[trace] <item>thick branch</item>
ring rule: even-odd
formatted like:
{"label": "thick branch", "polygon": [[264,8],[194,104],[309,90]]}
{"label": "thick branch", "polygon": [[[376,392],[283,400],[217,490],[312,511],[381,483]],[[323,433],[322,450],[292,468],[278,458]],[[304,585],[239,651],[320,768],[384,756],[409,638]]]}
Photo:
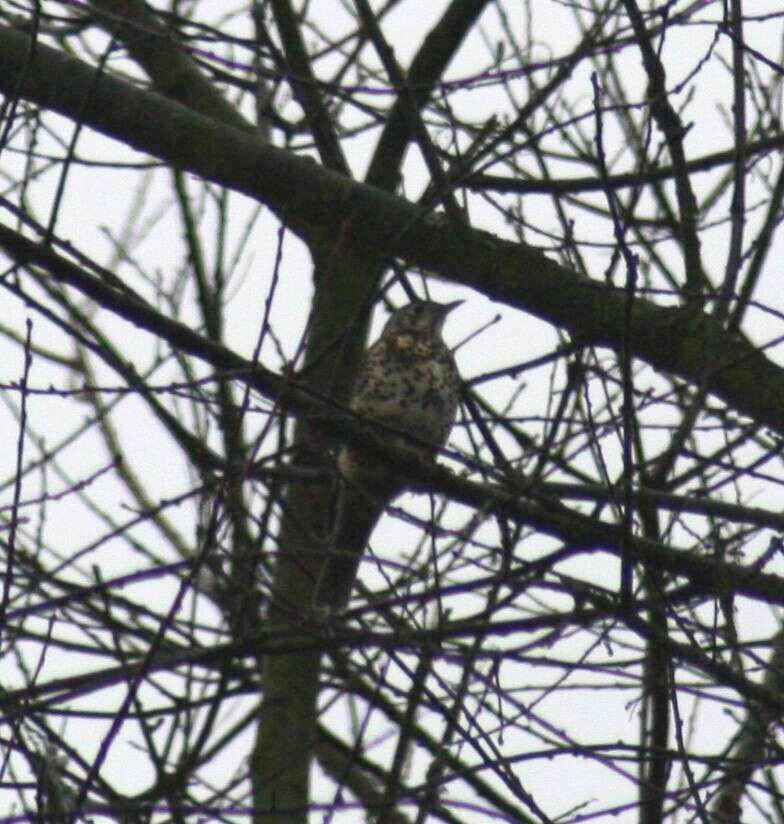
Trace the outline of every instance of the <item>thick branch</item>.
{"label": "thick branch", "polygon": [[226,101],[220,92],[202,73],[189,55],[173,36],[171,30],[161,24],[154,13],[143,0],[90,0],[96,18],[108,32],[115,33],[124,44],[130,55],[151,79],[157,91],[205,115],[222,121],[237,128],[253,130],[253,125],[246,121],[236,108]]}
{"label": "thick branch", "polygon": [[[436,221],[418,220],[418,208],[405,200],[353,181],[197,114],[173,102],[108,76],[95,81],[93,69],[79,61],[39,44],[23,78],[30,38],[0,27],[0,91],[21,96],[88,125],[131,146],[264,202],[299,233],[348,231],[353,244],[398,257],[533,314],[564,329],[581,342],[621,349],[624,337],[624,293],[578,275],[544,256],[535,247],[504,241],[482,231],[466,229],[458,233]],[[784,435],[781,400],[784,395],[784,372],[742,337],[718,333],[711,339],[715,367],[707,377],[708,389],[736,409]],[[631,313],[633,356],[663,371],[699,384],[703,378],[709,316],[699,313],[686,313],[636,298]]]}

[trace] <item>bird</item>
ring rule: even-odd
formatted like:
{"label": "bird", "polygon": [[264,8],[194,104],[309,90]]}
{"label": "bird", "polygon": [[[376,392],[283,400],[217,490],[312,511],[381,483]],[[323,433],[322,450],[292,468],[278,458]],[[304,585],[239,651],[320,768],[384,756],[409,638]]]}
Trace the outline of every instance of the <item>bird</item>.
{"label": "bird", "polygon": [[[353,412],[384,425],[386,444],[415,450],[422,459],[431,459],[446,441],[454,422],[459,402],[461,381],[454,357],[441,336],[447,315],[464,302],[441,303],[416,299],[393,312],[378,339],[366,352],[351,394],[350,407]],[[345,443],[339,450],[337,464],[341,481],[332,540],[316,586],[316,605],[339,610],[349,602],[362,555],[375,526],[387,505],[405,489],[405,482],[376,459]]]}

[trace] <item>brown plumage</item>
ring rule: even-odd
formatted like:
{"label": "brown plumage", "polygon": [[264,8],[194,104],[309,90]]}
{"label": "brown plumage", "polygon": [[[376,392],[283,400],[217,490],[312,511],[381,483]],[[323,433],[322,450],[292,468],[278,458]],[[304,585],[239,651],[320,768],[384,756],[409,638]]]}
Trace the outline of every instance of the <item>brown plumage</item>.
{"label": "brown plumage", "polygon": [[[390,436],[392,443],[419,450],[424,458],[431,457],[444,444],[454,421],[459,399],[460,379],[454,360],[441,335],[446,315],[463,301],[444,304],[427,301],[414,301],[393,313],[378,340],[369,348],[357,378],[351,401],[351,410],[401,432],[399,437]],[[338,506],[332,551],[324,566],[317,591],[317,603],[339,609],[348,602],[361,557],[372,532],[386,505],[403,490],[404,484],[379,462],[346,444],[339,453],[338,464],[343,480]]]}

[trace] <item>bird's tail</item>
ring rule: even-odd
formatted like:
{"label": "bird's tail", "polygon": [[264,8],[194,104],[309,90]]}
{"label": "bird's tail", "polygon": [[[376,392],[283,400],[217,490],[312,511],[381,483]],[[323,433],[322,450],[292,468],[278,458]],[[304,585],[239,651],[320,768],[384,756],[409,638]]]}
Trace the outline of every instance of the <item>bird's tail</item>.
{"label": "bird's tail", "polygon": [[335,529],[330,553],[323,566],[316,592],[316,605],[339,609],[346,605],[349,600],[361,558],[376,524],[383,513],[385,505],[393,496],[388,494],[374,495],[350,483],[344,483],[338,504]]}

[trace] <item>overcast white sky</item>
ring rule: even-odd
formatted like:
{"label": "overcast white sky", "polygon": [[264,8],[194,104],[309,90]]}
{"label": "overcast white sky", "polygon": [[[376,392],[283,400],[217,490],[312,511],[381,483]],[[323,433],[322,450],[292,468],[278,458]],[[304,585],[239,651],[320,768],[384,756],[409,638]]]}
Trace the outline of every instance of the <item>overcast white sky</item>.
{"label": "overcast white sky", "polygon": [[[151,296],[128,264],[119,264],[111,241],[136,209],[140,178],[136,170],[72,166],[55,231]],[[431,279],[427,284],[434,299],[468,298],[466,305],[450,318],[445,335],[453,345],[498,315],[499,321],[458,351],[458,363],[465,378],[541,355],[554,347],[555,331],[540,321],[469,292]],[[662,49],[671,87],[696,72],[697,99],[690,105],[687,150],[698,156],[731,147],[731,131],[726,119],[732,90],[716,56],[729,54],[727,38],[719,40],[713,60],[698,68],[713,38],[720,5],[714,3],[702,16],[707,22],[673,34]],[[566,730],[580,742],[635,740],[638,726],[635,684],[627,689],[620,665],[615,689],[575,690],[568,698],[547,699],[536,711],[551,721],[553,742]],[[237,351],[250,356],[259,330],[264,299],[273,276],[278,222],[266,211],[258,218],[229,292],[227,338]],[[553,818],[586,798],[634,800],[637,774],[630,762],[628,776],[611,772],[592,761],[575,757],[574,764],[556,774],[543,759],[520,764],[519,776]],[[158,498],[171,498],[191,485],[180,457],[137,398],[122,399],[117,417],[133,468]],[[147,201],[133,226],[147,236],[135,252],[167,282],[182,260],[182,228],[172,207],[169,174],[161,169],[145,179]],[[273,325],[289,358],[296,350],[307,319],[311,266],[303,245],[288,231],[284,240],[281,284],[273,308]],[[45,535],[67,557],[107,532],[105,524],[72,496],[49,504]],[[560,2],[535,2],[533,61],[567,54],[577,37],[570,10]],[[77,428],[88,410],[70,397],[42,396],[29,399],[30,428],[53,447]],[[413,16],[406,3],[383,24],[400,62],[405,65],[446,3],[427,0]],[[115,741],[103,770],[129,794],[141,790],[152,774],[131,735]],[[485,67],[488,46],[500,37],[498,11],[491,7],[448,71],[449,79],[471,75]],[[109,457],[90,433],[64,453],[61,464],[71,481],[50,475],[50,491],[56,491],[106,465]],[[449,99],[458,116],[477,121],[499,112],[515,115],[503,89],[459,92]],[[39,316],[4,295],[1,322],[20,331],[30,316],[36,345],[68,352],[66,338]],[[575,213],[574,235],[599,242],[591,260],[597,278],[602,276],[613,240],[609,224],[584,211]],[[139,162],[147,159],[84,128],[78,140],[77,155],[94,161]],[[104,578],[130,572],[146,564],[117,541],[84,558],[83,570],[97,563]],[[691,730],[699,750],[713,751],[734,727],[725,711],[712,703]],[[145,365],[157,342],[124,322],[106,317],[105,324],[128,356]],[[563,571],[611,587],[617,586],[618,566],[606,554],[584,555]],[[747,25],[747,41],[775,61],[781,53],[782,22],[777,20]],[[550,374],[534,372],[516,409],[531,417],[546,416]],[[528,685],[554,681],[553,671],[545,664],[503,669],[502,675],[526,703]],[[57,168],[36,178],[26,194],[32,212],[46,221],[58,182]],[[704,234],[704,260],[716,282],[723,273],[728,233],[724,225]],[[165,609],[175,593],[172,581],[163,579],[127,589],[126,594]],[[119,521],[133,517],[116,483],[107,476],[94,484],[107,511]],[[776,625],[773,614],[738,604],[741,631],[759,637],[769,635]],[[76,719],[63,720],[63,735],[90,759],[100,722],[88,728]],[[475,197],[468,207],[473,224],[511,238],[512,232],[482,200]],[[372,131],[344,144],[357,177],[362,176],[378,133]],[[5,384],[20,380],[22,352],[0,338],[0,380]],[[66,387],[64,372],[36,360],[30,373],[33,387]],[[256,206],[241,195],[230,195],[233,239],[240,236]],[[417,151],[410,151],[405,174],[405,194],[416,198],[426,181]],[[372,544],[385,552],[405,536],[406,526],[390,517],[374,536]],[[781,320],[759,311],[747,331],[760,343],[781,332]],[[576,72],[568,86],[585,113],[593,106],[588,70]],[[50,655],[41,674],[48,679],[86,667],[68,655]],[[321,0],[324,30],[339,34],[348,23],[339,3]],[[222,775],[239,770],[252,741],[240,737],[217,771]],[[89,695],[81,704],[92,709],[116,707],[125,690],[118,687]],[[761,294],[781,309],[780,272],[770,264],[764,274]],[[523,31],[530,21],[521,2],[502,3],[510,29]],[[0,157],[0,173],[10,182],[22,173],[24,158],[7,150]],[[542,227],[552,206],[546,197],[531,197],[525,207]],[[630,52],[623,78],[643,96],[643,73]],[[498,403],[516,389],[516,382],[500,380],[480,389]],[[193,508],[188,504],[169,514],[185,535],[193,534]],[[217,25],[231,3],[213,0],[200,4],[206,19]],[[0,413],[0,438],[14,444],[18,426],[11,411]],[[781,509],[772,487],[760,485],[754,505]],[[0,454],[1,479],[13,478],[16,454],[8,448]],[[757,0],[744,6],[758,15],[779,11],[780,3]],[[72,123],[46,115],[61,141],[71,138]],[[271,342],[263,352],[264,364],[279,371],[283,365]],[[623,138],[609,119],[604,139],[618,149]],[[518,103],[527,98],[523,79],[509,82]],[[143,526],[134,533],[142,540],[161,542],[155,530]],[[117,377],[99,366],[99,383],[116,387]],[[639,651],[614,648],[607,651],[621,663]],[[572,641],[575,651],[598,639],[580,633]],[[693,180],[708,191],[717,177],[703,174]],[[203,621],[215,625],[219,617],[201,603]],[[37,495],[39,480],[31,478],[22,497]],[[534,245],[549,246],[547,238],[532,233],[525,238]],[[7,688],[22,682],[8,671],[1,680]],[[241,33],[242,20],[232,21],[234,31],[250,36],[250,19]],[[379,726],[379,747],[395,746]],[[236,717],[248,709],[253,699],[237,701]],[[345,720],[345,705],[334,709],[336,725]],[[23,534],[32,541],[38,526],[34,519]],[[377,574],[367,565],[362,571],[369,586]],[[52,141],[38,146],[42,152],[62,149]],[[172,374],[163,369],[153,382],[164,384]],[[454,508],[455,524],[467,517],[467,511]],[[2,503],[10,503],[13,489],[6,483]],[[427,498],[416,501],[423,516],[429,511]],[[636,820],[635,812],[614,819],[619,822]],[[205,220],[204,239],[210,238],[210,216]],[[564,165],[564,175],[586,173]],[[552,548],[552,542],[542,540],[539,553]],[[335,821],[356,821],[349,812]],[[782,363],[780,350],[767,354]],[[531,422],[531,435],[538,435],[538,423]],[[641,382],[656,380],[647,370]],[[546,734],[532,722],[534,735]],[[385,318],[377,313],[376,332]],[[44,3],[53,12],[62,4]],[[0,813],[6,809],[0,789]]]}

